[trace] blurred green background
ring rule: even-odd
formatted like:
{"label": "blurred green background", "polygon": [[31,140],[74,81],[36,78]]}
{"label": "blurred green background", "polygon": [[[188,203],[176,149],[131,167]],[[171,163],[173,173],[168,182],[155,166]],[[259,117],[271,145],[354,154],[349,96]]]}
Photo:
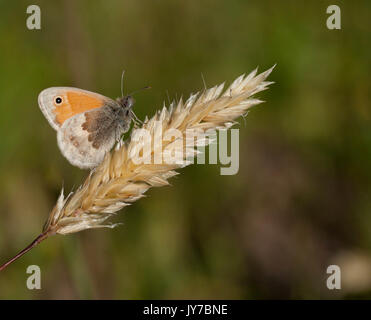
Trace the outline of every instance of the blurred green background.
{"label": "blurred green background", "polygon": [[[230,81],[259,65],[260,72],[278,63],[269,80],[277,82],[268,90],[257,95],[268,102],[253,109],[240,126],[240,170],[236,176],[220,176],[218,165],[197,165],[186,168],[172,180],[172,186],[150,190],[146,197],[123,211],[114,219],[125,223],[118,228],[86,231],[77,234],[50,238],[0,274],[0,299],[197,299],[326,298],[371,298],[371,193],[370,23],[371,1],[257,1],[243,0],[82,1],[8,1],[0,0],[0,263],[4,262],[31,241],[40,231],[63,185],[67,192],[81,183],[88,173],[71,166],[62,156],[57,146],[55,133],[38,108],[37,97],[42,89],[53,86],[76,86],[114,98],[120,95],[121,70],[126,69],[125,87],[128,92],[150,84],[154,88],[137,94],[135,110],[139,117],[150,116],[170,97],[186,96],[203,88],[202,73],[208,86]],[[39,265],[42,271],[42,290],[29,291],[26,287],[26,267],[32,264]],[[342,291],[326,289],[326,268],[332,264],[340,265],[342,272]],[[338,4],[342,11],[342,30],[329,30],[326,26],[326,7],[331,4]],[[32,4],[40,5],[42,29],[33,31],[26,28],[26,7]]]}

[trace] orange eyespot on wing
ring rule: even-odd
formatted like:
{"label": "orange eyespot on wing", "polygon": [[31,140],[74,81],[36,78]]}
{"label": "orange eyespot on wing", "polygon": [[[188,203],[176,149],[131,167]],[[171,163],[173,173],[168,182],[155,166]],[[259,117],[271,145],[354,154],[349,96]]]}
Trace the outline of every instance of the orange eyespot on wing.
{"label": "orange eyespot on wing", "polygon": [[70,91],[65,94],[61,103],[59,104],[55,101],[54,101],[56,120],[61,126],[64,121],[73,116],[80,113],[93,109],[102,107],[104,105],[104,101],[94,96],[83,93],[79,93]]}
{"label": "orange eyespot on wing", "polygon": [[78,114],[94,109],[102,107],[103,105],[114,101],[102,95],[84,90],[66,87],[55,87],[53,88],[49,88],[42,91],[39,96],[39,106],[46,118],[54,129],[58,130],[66,120]]}

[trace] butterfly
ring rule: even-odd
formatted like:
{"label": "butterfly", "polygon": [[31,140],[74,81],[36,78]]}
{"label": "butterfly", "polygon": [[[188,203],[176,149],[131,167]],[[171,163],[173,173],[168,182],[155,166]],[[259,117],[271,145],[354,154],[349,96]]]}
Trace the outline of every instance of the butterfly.
{"label": "butterfly", "polygon": [[132,110],[135,100],[130,94],[114,100],[96,93],[76,88],[68,87],[52,87],[44,90],[39,94],[38,101],[40,109],[50,124],[57,132],[57,142],[63,156],[73,165],[83,169],[91,169],[97,166],[103,161],[105,154],[111,150],[115,143],[121,139],[122,134],[128,131],[132,120],[136,121],[136,116]]}

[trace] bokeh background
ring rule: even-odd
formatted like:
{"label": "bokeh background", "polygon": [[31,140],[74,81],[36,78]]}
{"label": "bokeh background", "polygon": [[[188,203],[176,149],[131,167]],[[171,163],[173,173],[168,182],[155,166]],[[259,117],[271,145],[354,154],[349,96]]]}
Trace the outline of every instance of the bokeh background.
{"label": "bokeh background", "polygon": [[[218,165],[197,165],[186,168],[172,180],[172,186],[150,190],[147,197],[124,210],[115,220],[125,224],[117,228],[87,231],[72,235],[51,237],[0,274],[0,298],[5,299],[260,299],[267,298],[310,299],[371,298],[371,137],[370,76],[371,66],[370,21],[371,1],[290,1],[258,0],[64,1],[10,1],[0,0],[0,263],[4,262],[27,244],[39,233],[63,185],[67,192],[81,183],[88,173],[71,166],[60,153],[56,143],[56,135],[38,108],[37,97],[42,89],[52,86],[76,86],[115,98],[120,95],[121,70],[126,69],[125,87],[128,92],[150,84],[152,89],[137,94],[135,110],[139,117],[150,116],[170,98],[188,95],[203,88],[202,73],[208,86],[230,81],[258,66],[262,71],[278,63],[270,78],[277,83],[258,96],[268,102],[255,108],[240,126],[240,170],[236,176],[220,176]],[[42,271],[42,290],[29,291],[26,287],[26,267],[32,264],[38,264]],[[336,2],[342,10],[342,30],[327,30],[326,7]],[[330,291],[326,287],[326,268],[332,264],[340,265],[342,272],[342,289]],[[42,29],[33,31],[26,28],[26,7],[32,4],[40,5]]]}

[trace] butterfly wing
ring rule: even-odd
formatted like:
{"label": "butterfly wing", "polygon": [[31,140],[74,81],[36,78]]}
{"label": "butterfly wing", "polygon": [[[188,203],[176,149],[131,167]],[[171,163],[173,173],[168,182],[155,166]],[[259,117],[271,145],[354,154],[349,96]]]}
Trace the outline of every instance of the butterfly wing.
{"label": "butterfly wing", "polygon": [[104,107],[78,114],[64,121],[57,133],[57,138],[59,147],[62,153],[70,163],[82,169],[90,169],[96,167],[103,160],[106,153],[111,150],[116,140],[117,126],[117,119],[111,110],[109,106],[105,105]]}
{"label": "butterfly wing", "polygon": [[116,103],[113,100],[102,95],[81,89],[68,87],[52,87],[42,91],[38,96],[39,107],[50,124],[54,129],[58,131],[66,120],[78,114],[94,109],[99,108],[107,104]]}

